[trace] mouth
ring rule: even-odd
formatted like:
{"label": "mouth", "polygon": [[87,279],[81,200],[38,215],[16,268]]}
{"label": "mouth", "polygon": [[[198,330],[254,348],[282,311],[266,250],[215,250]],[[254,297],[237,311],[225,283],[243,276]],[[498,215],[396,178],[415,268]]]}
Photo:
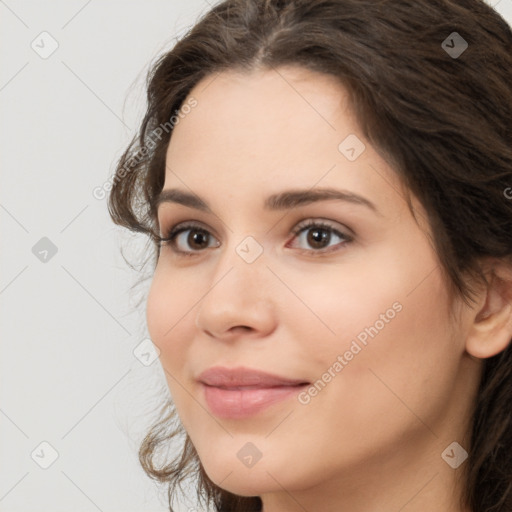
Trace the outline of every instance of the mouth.
{"label": "mouth", "polygon": [[247,388],[266,388],[286,386],[293,386],[306,384],[310,383],[303,379],[296,379],[286,377],[256,369],[244,367],[229,368],[219,366],[208,369],[200,374],[197,380],[206,385],[215,387],[228,389]]}
{"label": "mouth", "polygon": [[257,390],[287,388],[291,388],[302,387],[310,384],[306,382],[290,385],[260,386],[262,385],[243,386],[211,386],[207,384],[203,383],[206,386],[218,389],[229,391]]}
{"label": "mouth", "polygon": [[202,388],[203,397],[210,412],[218,418],[241,419],[257,415],[278,402],[288,401],[311,383],[303,379],[294,379],[270,373],[260,370],[243,367],[232,368],[220,367],[213,367],[199,375],[198,380]]}
{"label": "mouth", "polygon": [[288,400],[295,396],[303,389],[307,387],[307,385],[279,386],[268,388],[240,387],[242,388],[223,388],[204,385],[204,397],[209,410],[215,417],[230,419],[242,419],[254,416],[262,412],[273,405],[283,401]]}
{"label": "mouth", "polygon": [[203,397],[210,412],[215,416],[219,418],[239,420],[252,417],[262,413],[268,409],[271,410],[273,406],[295,397],[303,390],[307,388],[308,384],[300,384],[284,386],[262,387],[253,386],[221,387],[210,386],[203,384]]}

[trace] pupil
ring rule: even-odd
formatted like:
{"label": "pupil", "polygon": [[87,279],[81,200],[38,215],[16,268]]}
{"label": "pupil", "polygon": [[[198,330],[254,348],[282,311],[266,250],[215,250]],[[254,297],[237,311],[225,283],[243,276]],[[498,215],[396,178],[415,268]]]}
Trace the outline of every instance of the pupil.
{"label": "pupil", "polygon": [[323,242],[327,240],[328,241],[330,235],[327,231],[321,228],[319,229],[315,229],[310,231],[311,234],[309,242],[313,241],[312,242],[312,246],[319,245],[317,244],[322,245],[322,241]]}
{"label": "pupil", "polygon": [[[191,232],[191,236],[193,243],[200,246],[203,245],[206,240],[206,238],[205,233],[196,231],[197,232]],[[201,244],[201,239],[203,236],[203,244]],[[193,245],[192,243],[189,245]]]}

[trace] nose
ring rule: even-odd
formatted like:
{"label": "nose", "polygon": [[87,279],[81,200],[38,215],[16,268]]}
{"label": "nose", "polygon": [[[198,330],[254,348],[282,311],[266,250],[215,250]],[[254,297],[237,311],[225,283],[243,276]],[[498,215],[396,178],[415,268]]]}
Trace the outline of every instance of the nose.
{"label": "nose", "polygon": [[243,334],[258,338],[269,335],[275,328],[277,309],[276,298],[278,281],[266,265],[266,260],[264,252],[256,261],[248,263],[232,248],[219,256],[218,264],[213,268],[208,288],[195,311],[195,324],[197,328],[211,337],[221,340],[231,340]]}

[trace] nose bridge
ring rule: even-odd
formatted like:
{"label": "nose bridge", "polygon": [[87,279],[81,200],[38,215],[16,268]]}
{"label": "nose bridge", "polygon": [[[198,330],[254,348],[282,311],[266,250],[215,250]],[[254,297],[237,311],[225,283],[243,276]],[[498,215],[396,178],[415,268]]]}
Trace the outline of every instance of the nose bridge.
{"label": "nose bridge", "polygon": [[241,326],[249,327],[258,330],[267,330],[272,327],[275,308],[274,299],[267,280],[273,276],[266,265],[268,261],[263,245],[252,235],[243,236],[241,241],[231,243],[220,250],[212,276],[209,289],[199,304],[196,316],[196,326],[217,336],[221,335],[232,327]]}
{"label": "nose bridge", "polygon": [[230,288],[232,292],[239,292],[239,298],[238,302],[242,301],[249,304],[257,302],[258,298],[262,298],[268,289],[263,283],[266,279],[265,275],[270,272],[266,266],[268,262],[267,255],[263,245],[252,235],[245,235],[241,239],[230,242],[219,255],[212,284],[217,283],[215,287],[221,287],[224,281],[224,288]]}

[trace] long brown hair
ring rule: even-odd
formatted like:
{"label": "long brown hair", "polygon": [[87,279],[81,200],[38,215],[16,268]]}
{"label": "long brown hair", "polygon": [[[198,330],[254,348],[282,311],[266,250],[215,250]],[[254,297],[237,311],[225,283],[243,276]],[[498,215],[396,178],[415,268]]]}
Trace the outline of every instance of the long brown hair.
{"label": "long brown hair", "polygon": [[[116,224],[150,236],[157,259],[159,254],[155,198],[164,186],[166,150],[172,133],[172,116],[178,123],[182,108],[192,88],[202,79],[228,69],[243,71],[293,64],[336,77],[347,90],[363,134],[395,170],[408,190],[416,195],[428,213],[435,246],[451,290],[469,304],[474,299],[469,277],[485,280],[480,263],[484,256],[512,259],[512,35],[509,25],[482,0],[227,0],[212,7],[176,45],[153,64],[147,82],[147,111],[138,132],[118,162],[108,205],[111,217]],[[510,512],[512,508],[512,349],[510,343],[506,350],[484,361],[483,374],[473,413],[472,444],[465,469],[461,507],[469,507],[474,512]],[[151,428],[140,447],[139,459],[148,476],[168,484],[169,507],[172,512],[171,498],[186,477],[197,476],[197,494],[218,511],[230,512],[262,510],[260,497],[238,497],[216,486],[206,475],[188,435],[183,430],[171,401],[164,401],[159,421]],[[153,463],[157,452],[183,436],[182,455],[159,468]]]}

